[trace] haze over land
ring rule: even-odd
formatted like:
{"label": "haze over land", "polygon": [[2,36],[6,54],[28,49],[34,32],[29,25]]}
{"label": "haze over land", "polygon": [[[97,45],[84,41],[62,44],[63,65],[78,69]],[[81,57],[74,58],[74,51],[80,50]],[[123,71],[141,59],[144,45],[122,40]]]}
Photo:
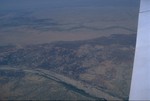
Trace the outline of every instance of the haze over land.
{"label": "haze over land", "polygon": [[71,40],[83,40],[87,39],[96,38],[100,36],[115,34],[128,34],[136,32],[136,28],[138,12],[138,0],[112,0],[114,1],[108,0],[52,0],[43,0],[45,1],[37,0],[26,0],[28,1],[20,0],[6,0],[8,1],[1,0],[0,7],[0,45],[7,44],[29,44],[46,43],[54,41],[66,40],[70,41]]}
{"label": "haze over land", "polygon": [[128,100],[129,94],[132,71],[136,39],[137,25],[139,5],[139,0],[6,0],[1,0],[0,3],[0,100],[61,100],[98,100],[102,101],[113,100]]}

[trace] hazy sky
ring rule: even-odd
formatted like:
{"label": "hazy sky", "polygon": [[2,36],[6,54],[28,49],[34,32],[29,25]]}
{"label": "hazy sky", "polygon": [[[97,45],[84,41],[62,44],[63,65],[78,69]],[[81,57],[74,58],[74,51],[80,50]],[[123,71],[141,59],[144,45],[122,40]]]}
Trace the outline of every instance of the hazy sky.
{"label": "hazy sky", "polygon": [[8,9],[13,10],[18,9],[16,10],[21,9],[39,9],[48,7],[49,8],[66,7],[94,7],[98,6],[96,7],[105,6],[103,7],[108,6],[112,6],[116,7],[117,6],[122,6],[120,7],[125,6],[125,7],[130,6],[138,6],[139,1],[137,0],[1,0],[0,7],[4,9]]}

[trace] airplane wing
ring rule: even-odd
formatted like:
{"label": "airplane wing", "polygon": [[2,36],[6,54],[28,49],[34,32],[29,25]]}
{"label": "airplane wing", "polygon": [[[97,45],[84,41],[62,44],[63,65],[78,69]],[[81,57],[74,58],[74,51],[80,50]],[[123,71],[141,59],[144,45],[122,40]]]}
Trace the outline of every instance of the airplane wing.
{"label": "airplane wing", "polygon": [[139,16],[138,31],[137,38],[136,49],[134,62],[134,66],[133,71],[131,84],[130,95],[129,99],[132,101],[133,100],[137,101],[138,100],[144,101],[145,100],[150,100],[150,0],[141,0],[140,11]]}

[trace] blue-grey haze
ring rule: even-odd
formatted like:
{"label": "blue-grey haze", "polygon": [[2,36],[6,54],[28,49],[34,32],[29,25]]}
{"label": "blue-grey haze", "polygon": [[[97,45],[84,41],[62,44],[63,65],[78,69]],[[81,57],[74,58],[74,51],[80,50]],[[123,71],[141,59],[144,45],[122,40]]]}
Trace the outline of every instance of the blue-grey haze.
{"label": "blue-grey haze", "polygon": [[[0,0],[0,45],[7,44],[23,44],[42,43],[54,41],[65,40],[80,40],[99,37],[99,36],[104,35],[127,33],[132,33],[136,31],[135,25],[137,20],[137,8],[139,4],[139,0]],[[118,29],[119,31],[112,32]]]}

